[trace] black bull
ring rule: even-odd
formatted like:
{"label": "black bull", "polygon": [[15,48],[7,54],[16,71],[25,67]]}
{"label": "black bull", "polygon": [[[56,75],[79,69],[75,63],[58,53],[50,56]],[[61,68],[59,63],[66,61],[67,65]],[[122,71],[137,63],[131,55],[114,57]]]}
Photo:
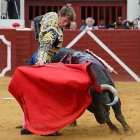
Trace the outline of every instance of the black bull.
{"label": "black bull", "polygon": [[[91,68],[96,78],[98,85],[100,86],[103,84],[107,84],[112,86],[115,87],[114,83],[111,77],[100,61],[99,61],[91,55],[90,54],[83,51],[76,51],[72,49],[62,48],[60,50],[55,56],[52,62],[54,63],[56,62],[60,62],[63,57],[68,53],[70,53],[70,55],[67,55],[72,57],[65,57],[67,58],[63,59],[63,63],[65,63],[72,62],[70,63],[75,64],[91,62],[93,63]],[[92,87],[91,86],[90,93],[92,97],[92,101],[90,105],[87,109],[94,114],[95,117],[98,123],[103,124],[103,123],[107,123],[111,131],[118,131],[118,129],[111,121],[109,117],[110,114],[110,106],[106,105],[114,100],[114,96],[110,91],[106,90],[102,91],[102,94],[98,92]],[[125,119],[122,114],[121,109],[121,103],[120,98],[117,103],[115,105],[111,106],[112,107],[115,114],[116,119],[121,123],[126,133],[130,132],[133,133],[133,131],[130,126],[126,123]],[[30,61],[29,60],[25,60],[27,63],[27,65],[30,65]],[[75,123],[76,125],[76,120]]]}
{"label": "black bull", "polygon": [[[70,55],[67,55],[72,57],[65,57],[67,58],[63,59],[63,63],[68,63],[68,61],[72,61],[69,63],[75,64],[91,62],[93,63],[91,68],[92,68],[93,73],[94,73],[97,80],[98,85],[100,86],[103,84],[107,84],[112,86],[115,87],[114,83],[111,77],[100,61],[99,61],[91,55],[90,54],[83,51],[77,51],[70,49],[65,48],[61,48],[59,52],[55,56],[53,62],[60,62],[61,59],[68,53],[70,53]],[[99,93],[92,87],[91,86],[90,93],[92,97],[92,101],[90,105],[87,109],[94,114],[95,117],[98,123],[103,124],[103,123],[107,123],[111,131],[118,131],[118,129],[111,121],[109,117],[110,111],[109,113],[110,108],[111,107],[106,105],[114,100],[114,95],[110,92],[106,90],[102,92],[104,94]],[[117,103],[114,105],[112,107],[115,114],[116,119],[121,123],[123,127],[125,132],[132,132],[132,130],[130,126],[126,123],[125,119],[122,114],[121,109],[121,103],[120,98]]]}

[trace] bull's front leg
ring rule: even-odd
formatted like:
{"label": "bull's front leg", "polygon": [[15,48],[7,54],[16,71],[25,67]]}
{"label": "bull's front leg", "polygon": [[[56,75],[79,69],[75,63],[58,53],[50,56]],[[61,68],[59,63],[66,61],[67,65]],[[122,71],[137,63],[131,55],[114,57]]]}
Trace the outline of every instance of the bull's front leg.
{"label": "bull's front leg", "polygon": [[[129,126],[125,120],[124,116],[122,115],[121,108],[121,102],[119,98],[119,101],[114,105],[112,107],[115,114],[116,119],[121,123],[126,134],[127,133],[131,133],[129,132],[133,133],[133,131],[131,127]],[[113,94],[109,94],[111,101],[115,100],[113,99],[115,98],[111,95]]]}
{"label": "bull's front leg", "polygon": [[129,132],[133,133],[133,129],[129,126],[125,120],[125,119],[122,114],[115,114],[116,119],[121,123],[124,129],[125,133],[131,133]]}
{"label": "bull's front leg", "polygon": [[124,116],[122,115],[121,108],[121,104],[120,99],[117,104],[113,106],[112,107],[114,111],[116,119],[121,123],[124,129],[125,133],[129,133],[129,132],[133,133],[133,131],[131,127],[129,126],[125,120]]}
{"label": "bull's front leg", "polygon": [[111,132],[118,132],[119,129],[112,123],[110,119],[109,118],[106,122],[109,127]]}

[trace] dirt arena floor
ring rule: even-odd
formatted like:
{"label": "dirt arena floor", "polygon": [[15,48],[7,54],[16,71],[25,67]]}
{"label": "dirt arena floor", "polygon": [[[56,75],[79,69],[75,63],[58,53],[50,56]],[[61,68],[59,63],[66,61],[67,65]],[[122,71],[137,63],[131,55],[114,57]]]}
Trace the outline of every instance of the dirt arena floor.
{"label": "dirt arena floor", "polygon": [[119,129],[119,133],[111,133],[107,125],[106,124],[102,124],[102,125],[97,123],[94,117],[94,115],[87,111],[78,119],[78,126],[76,127],[68,126],[59,131],[64,134],[61,136],[56,137],[40,136],[34,134],[28,135],[20,135],[21,128],[22,124],[22,117],[23,113],[19,105],[16,100],[12,99],[1,99],[4,98],[12,98],[12,96],[8,91],[8,85],[11,79],[12,78],[6,77],[0,77],[0,140],[56,140],[109,140],[140,140],[140,82],[115,82],[116,87],[120,96],[122,104],[122,111],[125,118],[127,122],[132,128],[134,130],[134,134],[125,134],[121,125],[115,118],[112,110],[111,108],[111,113],[110,117],[112,121]]}

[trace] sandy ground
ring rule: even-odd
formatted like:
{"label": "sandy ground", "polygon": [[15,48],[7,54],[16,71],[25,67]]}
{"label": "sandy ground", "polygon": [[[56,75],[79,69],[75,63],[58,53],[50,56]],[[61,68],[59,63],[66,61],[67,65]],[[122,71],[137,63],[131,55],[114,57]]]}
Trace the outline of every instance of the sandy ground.
{"label": "sandy ground", "polygon": [[111,133],[107,125],[106,124],[102,124],[102,125],[97,123],[94,117],[94,115],[87,111],[78,119],[78,126],[76,127],[68,126],[59,131],[64,134],[61,136],[56,137],[40,136],[34,134],[30,135],[20,135],[21,128],[17,128],[18,126],[22,126],[22,116],[23,114],[21,109],[19,105],[16,100],[9,100],[7,99],[5,100],[1,98],[5,98],[12,97],[8,91],[8,85],[11,79],[12,78],[6,77],[0,77],[0,140],[52,140],[56,140],[54,139],[61,140],[140,140],[140,82],[115,82],[116,87],[120,96],[122,104],[122,111],[125,118],[127,122],[132,128],[134,130],[134,134],[128,135],[125,134],[121,125],[115,118],[112,110],[111,108],[111,113],[110,117],[112,121],[119,129],[119,133]]}

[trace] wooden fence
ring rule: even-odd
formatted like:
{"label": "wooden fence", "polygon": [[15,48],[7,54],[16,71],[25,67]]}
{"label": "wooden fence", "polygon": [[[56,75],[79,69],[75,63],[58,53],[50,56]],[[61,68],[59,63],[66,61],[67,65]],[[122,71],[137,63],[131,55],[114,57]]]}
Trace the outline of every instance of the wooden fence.
{"label": "wooden fence", "polygon": [[[122,29],[110,30],[105,29],[101,30],[101,29],[97,31],[92,31],[105,45],[123,61],[132,71],[140,77],[140,30],[126,30]],[[31,57],[37,49],[38,47],[38,41],[35,41],[35,38],[34,31],[19,31],[7,29],[1,29],[0,31],[0,35],[4,35],[6,40],[11,42],[11,70],[6,72],[4,76],[11,76],[13,75],[15,70],[18,66],[22,66],[26,65],[25,59],[30,59]],[[133,77],[130,76],[118,63],[104,50],[86,33],[71,47],[73,48],[71,49],[82,50],[88,49],[92,51],[107,62],[110,65],[118,72],[118,75],[114,74],[111,74],[112,77],[114,81],[134,81]],[[0,64],[0,74],[7,65],[7,55],[9,55],[7,52],[7,46],[0,38],[0,57],[1,55]],[[80,29],[75,31],[66,30],[65,33],[64,38],[63,47],[66,47],[77,35],[81,33]]]}

